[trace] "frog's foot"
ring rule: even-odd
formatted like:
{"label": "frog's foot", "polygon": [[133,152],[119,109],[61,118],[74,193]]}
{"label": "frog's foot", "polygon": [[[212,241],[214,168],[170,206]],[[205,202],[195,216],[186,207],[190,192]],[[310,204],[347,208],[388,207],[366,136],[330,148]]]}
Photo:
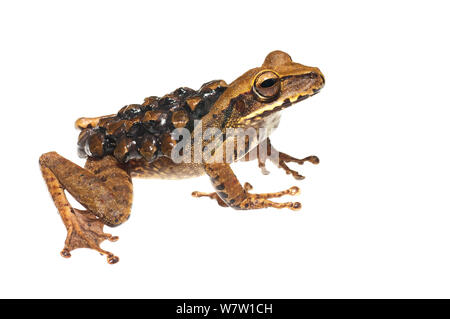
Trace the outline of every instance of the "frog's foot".
{"label": "frog's foot", "polygon": [[267,175],[270,174],[270,170],[269,172],[266,168],[265,162],[267,158],[268,157],[262,158],[258,156],[258,165],[261,170],[261,172],[263,175]]}
{"label": "frog's foot", "polygon": [[296,179],[301,180],[305,178],[296,171],[288,167],[287,163],[292,162],[302,165],[306,162],[309,162],[313,164],[318,164],[320,159],[316,156],[309,156],[302,159],[298,159],[289,155],[285,153],[279,152],[271,143],[270,139],[268,137],[265,142],[267,148],[266,152],[260,152],[260,149],[258,148],[257,158],[259,167],[264,175],[270,174],[265,165],[268,158],[274,165],[285,170],[286,174],[291,175]]}
{"label": "frog's foot", "polygon": [[194,191],[193,193],[192,191],[192,196],[195,197],[199,198],[200,197],[208,197],[217,201],[218,204],[223,207],[228,207],[228,205],[220,198],[216,192],[208,193],[204,192]]}
{"label": "frog's foot", "polygon": [[[294,186],[286,190],[278,192],[270,193],[252,194],[247,192],[253,189],[252,185],[246,182],[243,187],[246,193],[246,198],[238,205],[232,205],[232,207],[239,209],[256,209],[269,207],[280,208],[288,208],[292,210],[299,210],[301,207],[301,203],[297,202],[293,202],[279,203],[268,200],[270,198],[278,198],[287,195],[296,195],[300,193],[300,189],[298,187]],[[217,201],[220,206],[224,207],[228,207],[227,203],[215,192],[209,193],[194,191],[191,196],[198,197],[208,197]]]}
{"label": "frog's foot", "polygon": [[107,256],[107,260],[109,264],[114,264],[118,262],[120,258],[113,254],[100,248],[100,244],[105,240],[113,241],[117,241],[118,237],[103,232],[103,228],[104,224],[94,215],[87,211],[83,211],[72,208],[70,216],[64,219],[67,230],[67,236],[64,248],[61,252],[61,255],[66,258],[71,257],[70,251],[79,248],[90,248],[96,250],[101,254]]}
{"label": "frog's foot", "polygon": [[272,198],[278,198],[286,195],[290,195],[292,196],[300,194],[300,189],[296,186],[290,187],[289,189],[277,192],[256,194],[248,193],[253,187],[249,183],[245,183],[244,188],[246,192],[246,198],[241,202],[239,204],[237,208],[242,209],[255,209],[271,207],[277,208],[279,209],[284,208],[288,208],[292,210],[299,210],[301,207],[301,203],[297,202],[288,202],[282,203],[274,202],[267,199]]}
{"label": "frog's foot", "polygon": [[284,169],[287,175],[291,174],[295,179],[301,180],[305,178],[305,177],[301,175],[296,171],[289,168],[287,164],[285,163],[293,162],[302,165],[306,162],[309,162],[315,165],[319,163],[319,158],[316,156],[309,156],[302,159],[298,159],[291,156],[287,154],[280,152],[279,151],[278,161],[271,158],[272,162],[279,167]]}

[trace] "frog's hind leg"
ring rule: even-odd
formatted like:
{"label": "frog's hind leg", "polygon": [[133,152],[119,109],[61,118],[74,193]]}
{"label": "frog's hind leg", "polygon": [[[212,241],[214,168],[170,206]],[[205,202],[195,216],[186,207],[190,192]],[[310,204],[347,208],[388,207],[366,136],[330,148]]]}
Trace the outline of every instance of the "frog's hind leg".
{"label": "frog's hind leg", "polygon": [[291,174],[295,179],[301,180],[305,178],[296,171],[289,168],[286,163],[294,162],[302,166],[305,162],[309,162],[313,164],[318,164],[320,159],[316,156],[309,156],[302,159],[298,159],[289,155],[285,153],[280,152],[272,146],[269,138],[266,139],[267,151],[262,153],[259,147],[257,153],[258,165],[261,169],[263,174],[266,175],[270,173],[266,168],[265,164],[268,159],[274,164],[285,171],[287,175]]}
{"label": "frog's hind leg", "polygon": [[[84,169],[52,151],[42,155],[39,161],[42,173],[54,202],[67,229],[67,236],[64,248],[60,254],[64,257],[70,257],[70,251],[79,248],[90,248],[106,255],[109,263],[116,263],[119,259],[111,253],[100,248],[100,244],[105,240],[115,241],[119,238],[103,232],[103,225],[116,226],[128,219],[131,210],[132,192],[132,184],[129,174],[121,168],[114,158],[108,157],[98,160],[88,160]],[[83,211],[72,208],[65,195],[65,189],[88,210]]]}

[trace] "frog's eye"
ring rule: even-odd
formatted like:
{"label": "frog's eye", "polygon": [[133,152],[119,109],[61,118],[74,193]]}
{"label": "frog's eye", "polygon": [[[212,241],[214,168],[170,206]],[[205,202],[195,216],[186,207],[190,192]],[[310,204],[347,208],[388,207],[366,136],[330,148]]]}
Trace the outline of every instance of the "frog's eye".
{"label": "frog's eye", "polygon": [[272,100],[278,96],[281,87],[280,82],[279,76],[275,72],[269,71],[265,71],[257,76],[254,82],[253,87],[253,91],[258,99],[262,101],[267,101]]}

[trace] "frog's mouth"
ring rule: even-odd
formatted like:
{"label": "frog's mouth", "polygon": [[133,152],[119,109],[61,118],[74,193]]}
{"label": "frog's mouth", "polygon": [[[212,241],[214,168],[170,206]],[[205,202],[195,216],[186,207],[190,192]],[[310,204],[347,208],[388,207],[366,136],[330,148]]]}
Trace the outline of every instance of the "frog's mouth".
{"label": "frog's mouth", "polygon": [[300,95],[295,98],[292,99],[288,98],[283,101],[281,105],[276,106],[271,109],[267,110],[266,110],[260,115],[263,117],[267,116],[273,113],[278,112],[291,106],[296,103],[300,102],[320,92],[320,89],[314,89],[313,93],[312,94]]}

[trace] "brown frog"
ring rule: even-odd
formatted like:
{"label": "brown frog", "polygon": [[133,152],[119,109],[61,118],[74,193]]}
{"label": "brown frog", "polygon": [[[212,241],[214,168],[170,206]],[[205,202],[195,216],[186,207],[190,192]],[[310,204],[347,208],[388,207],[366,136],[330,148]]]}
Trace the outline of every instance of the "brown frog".
{"label": "brown frog", "polygon": [[[209,197],[216,200],[222,206],[238,209],[256,209],[270,207],[298,210],[302,205],[297,202],[274,203],[270,198],[297,194],[300,190],[295,186],[283,191],[273,193],[255,194],[250,192],[252,186],[246,183],[242,186],[230,167],[231,162],[250,159],[249,154],[256,150],[258,164],[266,175],[265,162],[269,159],[297,179],[303,179],[301,175],[287,166],[288,162],[317,164],[320,160],[315,156],[298,159],[278,151],[272,147],[268,136],[272,130],[278,126],[280,111],[319,92],[325,81],[320,69],[293,62],[289,55],[281,51],[274,51],[267,56],[262,66],[249,70],[229,85],[220,80],[205,83],[198,91],[182,87],[162,97],[149,97],[141,104],[126,105],[116,114],[93,118],[79,118],[74,125],[81,130],[78,141],[79,155],[87,158],[84,169],[54,152],[45,153],[39,158],[40,167],[50,193],[66,227],[68,233],[61,256],[70,257],[70,251],[77,248],[91,248],[107,256],[108,263],[117,263],[120,258],[100,248],[100,243],[105,240],[116,241],[117,237],[103,232],[103,225],[118,226],[129,218],[132,204],[132,177],[176,179],[208,175],[215,189],[214,193],[192,192],[194,197]],[[251,138],[246,137],[243,150],[236,151],[236,137],[225,134],[229,129],[269,128],[268,133]],[[174,150],[182,143],[189,146],[190,158],[195,158],[195,149],[200,149],[202,154],[208,149],[209,158],[200,157],[197,161],[178,161],[173,158]],[[211,143],[210,139],[200,139],[173,134],[179,130],[194,134],[197,129],[203,132],[209,129],[215,129],[220,138]],[[72,207],[65,196],[65,191],[69,192],[86,210],[79,210]],[[263,143],[270,147],[265,153],[256,147]],[[230,145],[234,150],[229,157],[226,151]]]}

